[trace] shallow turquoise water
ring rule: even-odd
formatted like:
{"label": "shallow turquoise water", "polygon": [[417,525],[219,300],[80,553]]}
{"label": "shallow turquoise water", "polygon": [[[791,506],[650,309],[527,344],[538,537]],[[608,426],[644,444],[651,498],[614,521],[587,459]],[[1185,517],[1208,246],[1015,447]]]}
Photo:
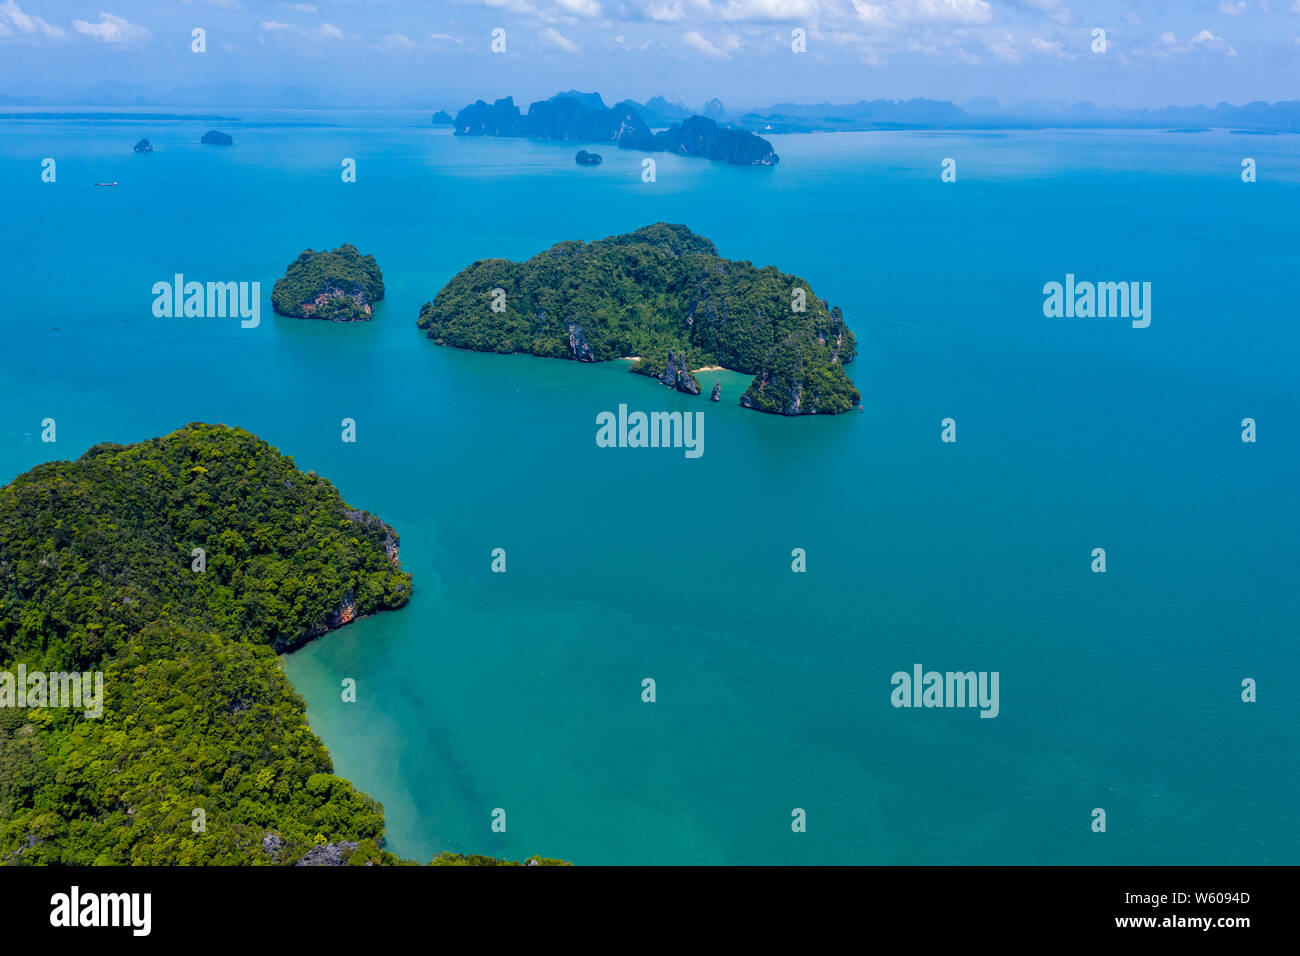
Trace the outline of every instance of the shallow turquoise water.
{"label": "shallow turquoise water", "polygon": [[[608,149],[598,170],[573,166],[573,146],[455,139],[414,114],[243,114],[230,150],[198,146],[206,123],[14,123],[1,124],[7,359],[0,367],[0,479],[104,441],[137,441],[200,419],[248,427],[396,526],[417,593],[407,609],[354,623],[284,660],[339,771],[386,804],[392,850],[422,860],[443,849],[520,856],[537,852],[585,863],[1300,863],[1293,815],[1300,783],[1296,746],[1297,334],[1294,305],[1300,165],[1292,138],[1148,132],[895,133],[776,137],[780,167],[745,170],[659,155],[657,183],[641,183],[640,156]],[[795,271],[845,314],[862,347],[851,371],[866,410],[831,419],[779,420],[735,407],[744,378],[724,376],[724,402],[714,406],[605,367],[438,349],[413,326],[420,305],[465,264],[486,256],[525,257],[565,238],[600,238],[659,220],[682,222],[717,242],[721,254]],[[300,250],[346,241],[379,258],[389,293],[369,325],[318,324],[274,317],[269,288]],[[1041,286],[1065,276],[1153,282],[1153,324],[1043,318]],[[637,410],[704,410],[705,454],[595,447],[595,415],[622,402]],[[928,669],[999,671],[1002,712],[893,709],[889,676],[919,661]],[[153,318],[151,285],[179,272],[193,279],[262,282],[263,321]],[[1240,183],[1241,157],[1258,159],[1260,182]],[[939,182],[941,158],[958,160],[958,183]],[[957,444],[939,442],[941,418],[957,419]],[[1108,573],[1089,573],[1092,548],[1107,549]],[[1242,678],[1259,681],[1259,703],[1240,702]],[[356,445],[338,440],[342,417],[358,421]],[[1260,442],[1242,444],[1239,422],[1257,419]],[[807,549],[808,574],[790,573],[793,547]],[[1107,809],[1108,833],[1089,832],[1092,808]],[[57,419],[58,444],[40,442],[42,418]],[[39,182],[44,156],[57,159],[58,183]],[[508,573],[489,573],[494,547],[507,549]],[[339,701],[342,678],[358,680],[359,701]],[[358,182],[340,182],[342,158],[358,160]],[[808,832],[791,833],[793,807],[808,811]],[[657,680],[657,703],[641,703],[642,678]],[[490,831],[495,807],[507,810],[507,832]],[[143,134],[159,152],[129,152]]]}

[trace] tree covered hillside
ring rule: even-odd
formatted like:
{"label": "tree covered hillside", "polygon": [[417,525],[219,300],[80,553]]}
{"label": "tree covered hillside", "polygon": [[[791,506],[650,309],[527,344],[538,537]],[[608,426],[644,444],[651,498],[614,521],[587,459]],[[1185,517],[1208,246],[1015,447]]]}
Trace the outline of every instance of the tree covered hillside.
{"label": "tree covered hillside", "polygon": [[[394,530],[369,513],[350,509],[329,481],[297,469],[292,460],[246,430],[193,423],[165,437],[132,445],[96,444],[76,461],[39,465],[0,490],[0,661],[21,659],[50,671],[88,666],[115,652],[144,626],[159,619],[194,620],[224,636],[283,649],[323,632],[351,596],[356,615],[403,605],[410,598],[411,578],[396,565],[398,538]],[[206,571],[194,572],[195,549],[204,550]]]}
{"label": "tree covered hillside", "polygon": [[[382,807],[333,773],[328,754],[307,725],[303,702],[284,678],[274,653],[367,612],[402,606],[410,597],[411,578],[397,566],[397,534],[376,517],[349,508],[329,481],[297,470],[291,460],[247,431],[195,423],[165,437],[131,445],[98,444],[76,461],[41,464],[0,490],[0,670],[104,671],[104,714],[95,720],[74,709],[0,707],[0,863],[290,863],[318,843],[357,842],[353,862],[393,860],[379,849],[383,828]],[[206,552],[206,569],[196,572],[194,548]]]}
{"label": "tree covered hillside", "polygon": [[839,311],[816,296],[807,280],[775,269],[720,257],[713,243],[682,225],[659,223],[590,243],[566,240],[522,263],[501,259],[479,260],[460,272],[420,312],[418,323],[439,344],[480,351],[517,352],[584,361],[600,361],[638,355],[646,361],[639,371],[665,368],[669,351],[686,354],[691,366],[719,365],[756,376],[741,403],[759,410],[791,415],[846,412],[861,399],[843,366],[855,356],[856,342]]}
{"label": "tree covered hillside", "polygon": [[305,250],[286,270],[286,274],[274,283],[271,297],[273,308],[277,313],[288,316],[336,321],[367,321],[373,316],[373,304],[385,297],[382,273],[373,255],[363,255],[352,244],[345,244],[332,251]]}

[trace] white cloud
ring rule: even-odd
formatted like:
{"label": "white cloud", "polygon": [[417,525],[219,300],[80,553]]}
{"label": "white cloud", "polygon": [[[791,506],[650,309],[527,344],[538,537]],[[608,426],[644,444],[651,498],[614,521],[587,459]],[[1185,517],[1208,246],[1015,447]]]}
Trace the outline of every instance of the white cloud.
{"label": "white cloud", "polygon": [[1012,34],[1007,34],[999,39],[986,40],[985,44],[996,57],[1010,63],[1020,63],[1024,57],[1015,48]]}
{"label": "white cloud", "polygon": [[292,29],[291,24],[275,21],[262,21],[259,25],[263,31],[270,31],[287,30]]}
{"label": "white cloud", "polygon": [[730,52],[740,47],[740,38],[734,34],[729,34],[720,39],[716,45],[696,31],[690,31],[684,35],[683,40],[687,45],[711,58],[720,59],[728,59]]}
{"label": "white cloud", "polygon": [[600,17],[602,10],[601,4],[595,0],[556,0],[557,5],[566,12],[578,16],[589,18]]}
{"label": "white cloud", "polygon": [[0,26],[4,26],[6,31],[3,35],[12,35],[12,29],[16,28],[18,32],[28,35],[39,33],[49,38],[60,38],[65,35],[65,31],[58,27],[50,24],[40,17],[24,13],[14,0],[6,0],[0,7]]}
{"label": "white cloud", "polygon": [[1064,49],[1062,42],[1058,41],[1051,41],[1036,37],[1031,39],[1029,45],[1035,52],[1059,59],[1067,59],[1072,58],[1072,55]]}
{"label": "white cloud", "polygon": [[1230,0],[1220,0],[1218,7],[1219,11],[1225,14],[1233,16],[1242,16],[1246,11],[1246,3],[1242,0],[1236,0],[1236,2],[1230,2]]}
{"label": "white cloud", "polygon": [[813,18],[821,13],[822,3],[818,0],[726,0],[719,7],[715,8],[715,15],[720,19],[726,21],[760,21],[765,22]]}
{"label": "white cloud", "polygon": [[1174,34],[1166,32],[1161,35],[1153,54],[1162,59],[1170,59],[1172,54],[1186,54],[1196,51],[1212,53],[1220,53],[1228,57],[1237,57],[1237,51],[1222,38],[1206,28],[1184,42],[1178,40]]}
{"label": "white cloud", "polygon": [[292,3],[288,5],[298,12],[313,14],[318,13],[317,8],[315,5],[308,3]]}
{"label": "white cloud", "polygon": [[[654,4],[650,4],[646,11],[646,15],[652,20],[659,22],[673,22],[683,19],[686,14],[682,2]],[[1295,1],[1300,5],[1300,0]]]}
{"label": "white cloud", "polygon": [[1203,49],[1217,52],[1221,52],[1230,57],[1237,57],[1237,51],[1225,42],[1222,38],[1215,35],[1208,29],[1204,29],[1190,39],[1190,43]]}
{"label": "white cloud", "polygon": [[889,19],[887,6],[886,2],[868,2],[868,0],[853,0],[853,4],[860,20],[871,25],[886,25]]}
{"label": "white cloud", "polygon": [[386,49],[396,51],[408,51],[416,49],[417,45],[414,40],[403,34],[394,32],[383,35],[380,40],[380,45]]}
{"label": "white cloud", "polygon": [[819,40],[824,40],[833,45],[840,46],[858,44],[864,41],[865,35],[855,31],[845,31],[835,30],[825,31],[813,30],[810,35]]}
{"label": "white cloud", "polygon": [[345,34],[337,27],[329,23],[323,23],[315,30],[315,35],[323,39],[338,40],[345,38]]}
{"label": "white cloud", "polygon": [[[623,6],[635,10],[635,18],[643,18],[658,22],[677,22],[688,18],[697,23],[708,21],[768,23],[793,20],[814,21],[822,18],[839,19],[845,0],[632,0]],[[555,0],[563,7],[568,7],[571,0]],[[931,0],[935,2],[945,3],[951,0]]]}
{"label": "white cloud", "polygon": [[988,0],[852,0],[859,20],[874,26],[896,26],[906,23],[919,22],[972,24],[989,22],[993,16]]}
{"label": "white cloud", "polygon": [[76,31],[102,42],[117,44],[142,40],[150,36],[150,31],[143,27],[129,22],[124,18],[101,10],[99,22],[93,23],[78,19],[73,21],[73,26]]}
{"label": "white cloud", "polygon": [[579,47],[553,27],[547,27],[538,34],[545,44],[552,47],[563,51],[572,53],[578,51]]}

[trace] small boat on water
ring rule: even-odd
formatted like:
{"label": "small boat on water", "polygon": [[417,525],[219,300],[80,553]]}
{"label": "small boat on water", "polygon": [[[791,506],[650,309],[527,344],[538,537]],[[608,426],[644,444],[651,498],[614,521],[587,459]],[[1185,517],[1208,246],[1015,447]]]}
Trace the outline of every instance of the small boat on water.
{"label": "small boat on water", "polygon": [[94,184],[97,186],[117,186],[119,182],[115,181],[110,182],[98,182]]}

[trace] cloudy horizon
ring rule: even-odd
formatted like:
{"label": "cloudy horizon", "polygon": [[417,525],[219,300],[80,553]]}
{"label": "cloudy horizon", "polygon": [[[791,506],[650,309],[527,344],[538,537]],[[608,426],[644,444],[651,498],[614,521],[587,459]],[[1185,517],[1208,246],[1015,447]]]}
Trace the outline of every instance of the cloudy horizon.
{"label": "cloudy horizon", "polygon": [[[1171,11],[1163,3],[1053,0],[403,0],[182,0],[165,6],[143,0],[0,0],[0,97],[76,104],[108,88],[143,98],[230,83],[276,93],[293,87],[318,105],[450,108],[512,94],[521,105],[570,88],[601,92],[607,102],[663,96],[695,108],[716,96],[733,112],[785,102],[814,103],[925,97],[961,103],[987,96],[1006,104],[1030,101],[1145,107],[1293,99],[1300,46],[1300,0],[1192,0]],[[203,53],[192,51],[194,30],[203,30]],[[504,53],[492,50],[496,30],[504,31]],[[1097,51],[1097,30],[1105,30],[1105,51]]]}

